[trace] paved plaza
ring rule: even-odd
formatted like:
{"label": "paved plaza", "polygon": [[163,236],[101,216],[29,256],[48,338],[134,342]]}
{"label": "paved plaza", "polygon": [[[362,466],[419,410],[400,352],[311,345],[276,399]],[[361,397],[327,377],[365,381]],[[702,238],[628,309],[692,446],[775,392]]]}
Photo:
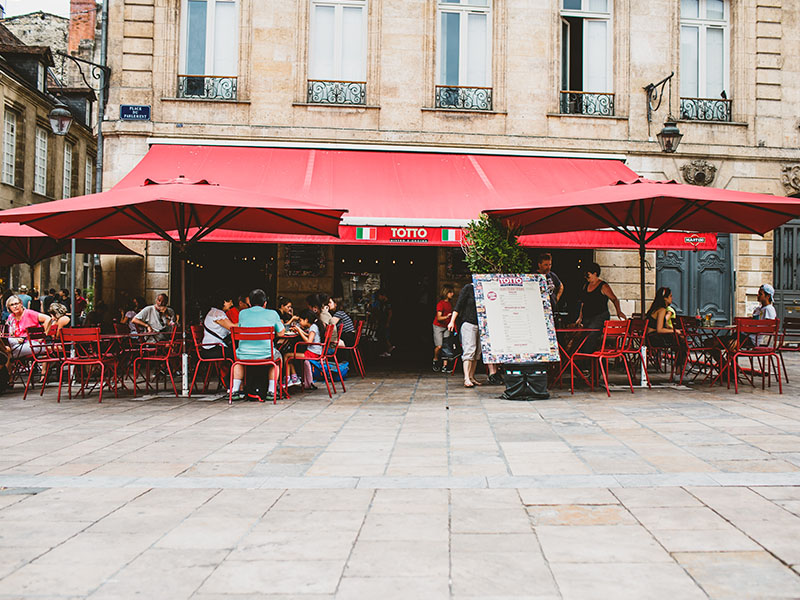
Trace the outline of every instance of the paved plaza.
{"label": "paved plaza", "polygon": [[184,400],[169,396],[81,398],[56,403],[54,390],[22,400],[21,393],[0,395],[0,598],[171,599],[487,599],[800,598],[800,362],[792,360],[783,396],[773,389],[677,388],[605,392],[556,390],[550,400],[529,403],[498,400],[498,387],[462,388],[460,378],[425,372],[371,372],[366,380],[350,379],[347,392],[329,400],[323,389],[278,404],[228,403],[213,395]]}

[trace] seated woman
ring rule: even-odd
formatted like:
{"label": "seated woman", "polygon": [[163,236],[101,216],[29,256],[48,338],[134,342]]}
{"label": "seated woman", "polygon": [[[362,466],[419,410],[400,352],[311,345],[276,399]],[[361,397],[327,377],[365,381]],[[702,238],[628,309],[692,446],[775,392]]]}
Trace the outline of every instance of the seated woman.
{"label": "seated woman", "polygon": [[6,305],[11,314],[8,318],[7,325],[9,333],[8,341],[12,351],[13,359],[31,356],[33,352],[27,339],[27,332],[28,328],[42,325],[45,331],[49,331],[50,324],[52,320],[50,316],[29,309],[25,309],[19,297],[11,294],[6,301]]}
{"label": "seated woman", "polygon": [[51,302],[48,312],[52,319],[48,335],[54,338],[59,338],[62,328],[70,326],[70,317],[66,307],[62,304],[58,302]]}
{"label": "seated woman", "polygon": [[137,296],[132,298],[126,309],[120,321],[121,324],[127,324],[132,334],[140,332],[136,325],[132,323],[132,319],[146,306],[146,304],[142,296]]}
{"label": "seated woman", "polygon": [[222,291],[206,315],[203,322],[204,334],[202,341],[202,347],[198,350],[203,358],[226,358],[233,359],[233,353],[230,335],[230,329],[236,324],[231,322],[226,313],[233,305],[233,296]]}
{"label": "seated woman", "polygon": [[[669,320],[671,304],[673,299],[670,288],[662,287],[657,290],[654,300],[646,314],[647,323],[646,338],[647,347],[670,349],[675,352],[677,364],[682,370],[686,357],[686,348],[677,335],[681,331],[670,326]],[[680,372],[676,370],[672,375],[674,379],[680,379]]]}
{"label": "seated woman", "polygon": [[329,298],[329,313],[332,317],[331,322],[338,328],[341,323],[341,337],[338,342],[338,346],[345,346],[352,347],[355,341],[356,334],[354,324],[351,317],[345,311],[340,308],[341,299]]}
{"label": "seated woman", "polygon": [[287,327],[293,324],[299,320],[298,316],[294,315],[292,301],[289,297],[280,296],[278,299],[278,313],[281,319]]}
{"label": "seated woman", "polygon": [[[295,358],[320,359],[322,352],[320,329],[316,314],[311,309],[306,309],[299,315],[298,323],[292,326],[292,331],[297,334],[304,343],[308,344],[307,348],[302,354],[299,352],[290,352],[285,355],[285,366],[284,370],[287,376],[287,387],[293,387],[300,386],[301,382],[293,362]],[[306,389],[315,389],[313,383],[307,382]]]}

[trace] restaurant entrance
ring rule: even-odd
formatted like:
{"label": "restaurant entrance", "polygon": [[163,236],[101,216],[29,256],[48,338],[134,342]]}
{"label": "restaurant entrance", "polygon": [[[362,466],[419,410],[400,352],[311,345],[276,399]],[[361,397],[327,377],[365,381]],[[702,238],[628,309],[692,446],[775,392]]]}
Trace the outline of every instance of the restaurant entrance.
{"label": "restaurant entrance", "polygon": [[[384,289],[392,307],[392,321],[390,329],[391,343],[397,347],[392,357],[410,361],[429,360],[432,346],[431,328],[435,306],[438,298],[437,283],[438,248],[405,246],[341,246],[335,247],[334,296],[343,298],[357,318],[365,318],[376,290]],[[378,353],[384,349],[376,347]]]}

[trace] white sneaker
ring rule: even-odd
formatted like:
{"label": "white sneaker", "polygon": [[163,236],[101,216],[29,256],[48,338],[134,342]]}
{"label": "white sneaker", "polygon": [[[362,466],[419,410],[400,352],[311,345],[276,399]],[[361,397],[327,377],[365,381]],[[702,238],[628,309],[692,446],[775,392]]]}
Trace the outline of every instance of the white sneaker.
{"label": "white sneaker", "polygon": [[288,387],[296,387],[301,385],[301,381],[297,375],[292,375],[289,382]]}
{"label": "white sneaker", "polygon": [[391,357],[391,353],[389,352],[382,352],[384,353],[380,353],[378,356],[382,358],[386,358]]}

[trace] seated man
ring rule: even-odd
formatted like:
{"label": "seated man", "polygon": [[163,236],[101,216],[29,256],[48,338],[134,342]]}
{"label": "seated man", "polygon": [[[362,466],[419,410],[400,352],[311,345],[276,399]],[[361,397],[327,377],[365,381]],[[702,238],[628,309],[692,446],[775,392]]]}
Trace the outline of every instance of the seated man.
{"label": "seated man", "polygon": [[159,341],[165,341],[169,339],[172,329],[177,323],[177,319],[174,311],[168,307],[168,299],[167,295],[162,293],[157,296],[155,304],[144,307],[143,309],[132,318],[131,322],[143,328],[148,332],[162,332],[154,338]]}
{"label": "seated man", "polygon": [[[260,289],[255,289],[249,293],[250,308],[239,311],[238,327],[274,327],[276,337],[283,337],[285,329],[277,312],[266,308],[267,300],[266,293]],[[267,359],[281,360],[281,355],[279,351],[271,346],[270,341],[241,340],[236,350],[236,358],[248,360]],[[245,394],[241,390],[242,382],[244,375],[244,366],[236,364],[233,371],[232,394],[232,400],[241,400],[245,398]],[[268,366],[267,375],[269,383],[267,398],[270,399],[274,397],[275,391],[273,372],[274,367]]]}

